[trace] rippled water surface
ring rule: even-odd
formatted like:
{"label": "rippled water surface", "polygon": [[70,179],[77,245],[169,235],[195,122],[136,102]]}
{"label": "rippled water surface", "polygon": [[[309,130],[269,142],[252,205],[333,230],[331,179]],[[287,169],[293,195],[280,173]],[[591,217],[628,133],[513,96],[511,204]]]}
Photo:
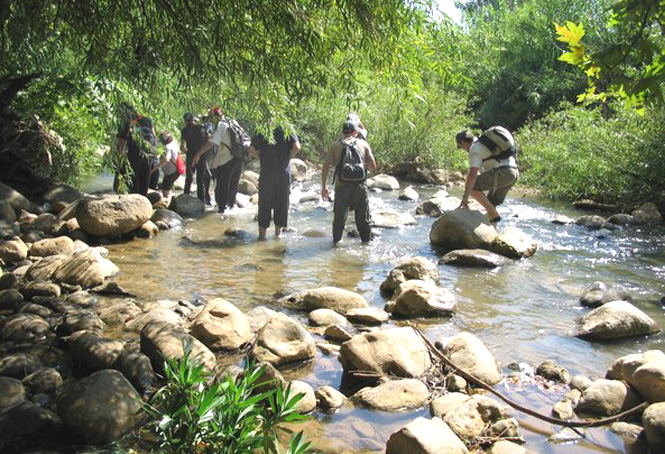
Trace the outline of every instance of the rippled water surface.
{"label": "rippled water surface", "polygon": [[[663,334],[606,344],[576,339],[569,334],[577,317],[589,311],[577,303],[582,290],[598,280],[626,285],[635,297],[635,304],[665,328],[665,312],[658,301],[665,293],[665,232],[659,227],[651,229],[631,227],[615,232],[591,232],[577,225],[559,226],[550,223],[557,214],[580,215],[564,206],[519,196],[510,198],[500,210],[504,221],[500,227],[515,226],[533,236],[540,243],[536,255],[492,271],[439,265],[441,286],[451,290],[459,300],[455,317],[423,321],[421,325],[431,340],[467,330],[480,338],[490,349],[502,366],[519,361],[535,366],[551,358],[574,374],[600,378],[617,356],[650,349],[663,349]],[[298,231],[259,242],[253,207],[222,216],[213,211],[177,230],[160,233],[156,238],[108,246],[111,259],[122,271],[115,280],[147,302],[162,299],[205,300],[221,296],[246,311],[258,305],[270,306],[277,295],[323,286],[335,286],[362,293],[373,307],[382,308],[387,301],[379,294],[379,285],[395,265],[418,254],[437,262],[441,254],[429,245],[429,231],[434,218],[417,217],[417,226],[381,231],[381,237],[364,247],[358,239],[346,238],[339,247],[331,247],[332,206],[312,201],[293,207],[288,222]],[[429,416],[428,409],[401,413],[376,412],[348,406],[333,415],[316,414],[305,431],[326,452],[349,453],[380,453],[391,433],[417,416]],[[531,450],[540,453],[601,453],[628,452],[623,440],[604,429],[589,430],[585,440],[574,444],[556,445],[545,440],[559,428],[512,411]],[[517,402],[550,415],[552,405],[561,398],[563,391],[542,389],[535,385],[502,384],[497,387]],[[326,384],[339,388],[343,371],[337,359],[320,354],[312,366],[291,373],[289,377],[304,380],[316,388]],[[399,201],[395,192],[371,193],[371,208],[414,212],[418,202]],[[243,238],[225,237],[224,231],[231,226],[248,232]],[[435,188],[417,188],[423,198],[435,192]],[[305,184],[304,191],[318,190],[318,185]],[[312,237],[307,231],[323,232],[326,236]],[[307,314],[293,314],[305,321]]]}

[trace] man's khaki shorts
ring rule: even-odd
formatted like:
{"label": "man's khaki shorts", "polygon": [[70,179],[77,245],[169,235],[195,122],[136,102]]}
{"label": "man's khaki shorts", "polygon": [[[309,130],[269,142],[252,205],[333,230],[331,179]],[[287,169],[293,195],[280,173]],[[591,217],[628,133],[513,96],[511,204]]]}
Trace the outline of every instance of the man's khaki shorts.
{"label": "man's khaki shorts", "polygon": [[474,185],[474,189],[485,192],[488,191],[487,197],[495,207],[503,203],[509,191],[514,185],[519,177],[519,172],[517,168],[506,166],[494,169],[479,175]]}

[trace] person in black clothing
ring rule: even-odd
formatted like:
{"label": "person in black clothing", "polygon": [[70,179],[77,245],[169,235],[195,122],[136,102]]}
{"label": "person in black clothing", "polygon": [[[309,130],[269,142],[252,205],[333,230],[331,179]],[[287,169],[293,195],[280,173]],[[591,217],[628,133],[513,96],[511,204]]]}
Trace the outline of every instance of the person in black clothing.
{"label": "person in black clothing", "polygon": [[287,226],[288,216],[291,175],[290,166],[290,161],[301,149],[300,141],[296,135],[286,137],[282,128],[276,128],[273,132],[274,143],[272,144],[261,134],[253,138],[249,151],[250,156],[259,157],[261,165],[259,181],[259,208],[258,213],[259,239],[264,239],[271,220],[271,214],[274,214],[275,236],[279,237],[283,229]]}
{"label": "person in black clothing", "polygon": [[184,114],[185,127],[181,131],[181,150],[186,153],[186,176],[184,188],[184,194],[190,194],[194,171],[196,173],[197,197],[206,204],[210,204],[211,200],[209,192],[210,182],[210,170],[208,167],[208,161],[205,154],[195,167],[193,164],[193,159],[197,152],[207,139],[207,134],[204,126],[196,123],[196,117],[190,112]]}
{"label": "person in black clothing", "polygon": [[[125,154],[132,172],[131,179],[127,185],[130,193],[135,193],[146,195],[150,184],[151,165],[156,145],[156,136],[151,119],[138,114],[132,105],[124,105],[126,117],[118,132],[118,154]],[[125,168],[118,168],[114,189],[118,191],[120,178],[127,175]]]}

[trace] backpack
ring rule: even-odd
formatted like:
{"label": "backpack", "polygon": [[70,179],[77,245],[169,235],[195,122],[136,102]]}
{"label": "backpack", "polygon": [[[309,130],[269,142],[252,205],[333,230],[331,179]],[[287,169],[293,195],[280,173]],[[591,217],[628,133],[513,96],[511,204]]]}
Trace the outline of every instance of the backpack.
{"label": "backpack", "polygon": [[356,145],[355,141],[348,143],[342,140],[341,141],[343,147],[341,157],[335,171],[335,175],[341,182],[358,183],[364,182],[367,178],[367,171],[365,166],[363,153]]}
{"label": "backpack", "polygon": [[504,160],[516,155],[517,151],[512,134],[506,129],[500,126],[494,126],[484,131],[480,136],[478,140],[490,150],[492,156],[483,160],[484,161],[492,159],[499,161],[500,160]]}
{"label": "backpack", "polygon": [[147,157],[155,154],[157,140],[152,131],[151,123],[146,123],[143,124],[139,123],[134,126],[129,126],[129,133],[141,156]]}
{"label": "backpack", "polygon": [[232,119],[226,120],[229,131],[230,139],[231,143],[230,148],[228,145],[224,144],[229,150],[230,154],[235,158],[243,158],[251,143],[251,138],[239,124],[236,120]]}

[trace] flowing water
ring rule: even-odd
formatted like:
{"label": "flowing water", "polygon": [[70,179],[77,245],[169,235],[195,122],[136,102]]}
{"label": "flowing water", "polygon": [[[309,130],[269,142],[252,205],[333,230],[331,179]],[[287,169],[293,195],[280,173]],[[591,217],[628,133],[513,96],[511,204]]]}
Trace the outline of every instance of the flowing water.
{"label": "flowing water", "polygon": [[[567,207],[517,195],[500,208],[504,220],[499,227],[516,226],[536,239],[540,247],[534,256],[493,270],[439,266],[441,286],[452,291],[458,299],[458,310],[453,317],[421,321],[421,327],[431,340],[465,331],[473,333],[485,343],[503,367],[511,363],[526,363],[535,366],[550,358],[572,373],[600,379],[616,357],[651,349],[663,349],[663,334],[604,344],[577,339],[569,334],[577,318],[588,311],[577,302],[583,290],[595,281],[624,284],[634,296],[635,304],[665,328],[665,311],[659,300],[665,293],[665,242],[663,228],[630,227],[614,232],[592,232],[575,225],[562,226],[550,223],[556,215],[580,216]],[[346,238],[336,248],[331,245],[332,207],[328,203],[310,202],[294,206],[289,216],[290,226],[298,230],[278,239],[256,240],[255,208],[239,209],[226,216],[211,212],[177,230],[162,232],[155,238],[108,246],[111,259],[122,270],[115,280],[146,302],[165,299],[205,300],[221,296],[246,311],[260,304],[270,307],[277,295],[323,286],[334,286],[362,293],[372,307],[382,308],[387,301],[380,295],[379,286],[393,266],[413,256],[423,256],[437,262],[442,253],[429,244],[429,231],[434,218],[417,217],[418,225],[381,231],[381,237],[364,247],[358,239]],[[428,409],[398,413],[387,413],[347,407],[332,415],[317,414],[304,426],[308,438],[327,453],[381,453],[390,434],[418,416],[429,416]],[[520,431],[528,443],[526,447],[537,453],[620,453],[629,450],[623,440],[606,429],[587,430],[585,440],[572,444],[554,444],[545,439],[559,428],[511,410],[520,423]],[[548,415],[565,391],[532,383],[521,384],[505,383],[496,388],[519,403]],[[339,389],[343,370],[336,358],[319,353],[313,365],[288,373],[288,377],[304,380],[315,388],[327,384]],[[372,210],[384,209],[414,213],[417,202],[399,201],[395,192],[371,193]],[[244,237],[226,237],[223,232],[231,226],[248,232]],[[416,187],[424,199],[436,190],[432,188]],[[304,190],[317,191],[316,179],[306,183]],[[324,237],[302,235],[307,231],[324,232]],[[306,313],[290,313],[305,322]]]}

